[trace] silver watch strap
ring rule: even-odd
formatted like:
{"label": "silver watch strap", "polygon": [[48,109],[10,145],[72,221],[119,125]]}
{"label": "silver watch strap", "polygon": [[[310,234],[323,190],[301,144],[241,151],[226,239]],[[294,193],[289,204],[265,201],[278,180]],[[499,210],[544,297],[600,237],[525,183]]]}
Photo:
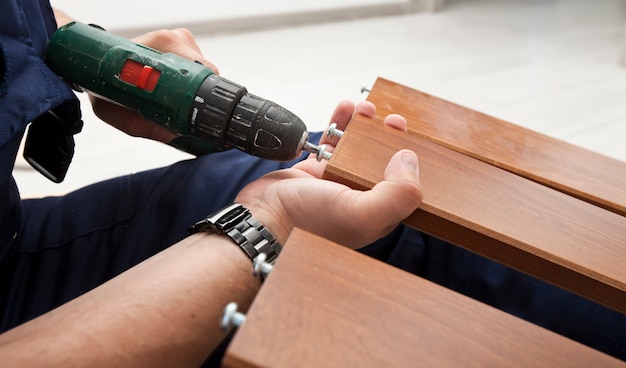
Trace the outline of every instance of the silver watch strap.
{"label": "silver watch strap", "polygon": [[195,233],[201,231],[223,234],[228,236],[253,260],[261,253],[265,254],[267,263],[274,264],[281,250],[281,247],[269,230],[264,226],[255,218],[251,214],[248,209],[237,203],[234,203],[215,212],[204,219],[198,222],[188,229],[188,233]]}
{"label": "silver watch strap", "polygon": [[255,218],[249,213],[242,221],[226,232],[231,239],[240,246],[243,251],[253,260],[261,253],[264,253],[267,257],[266,263],[274,264],[281,250],[281,247],[269,230],[265,227]]}

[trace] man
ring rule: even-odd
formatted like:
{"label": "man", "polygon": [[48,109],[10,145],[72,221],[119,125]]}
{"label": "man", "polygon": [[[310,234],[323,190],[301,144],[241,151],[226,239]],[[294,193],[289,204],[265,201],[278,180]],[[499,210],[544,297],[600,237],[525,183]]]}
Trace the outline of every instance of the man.
{"label": "man", "polygon": [[[164,168],[103,182],[59,198],[20,201],[9,174],[26,124],[51,110],[58,116],[70,120],[75,113],[72,93],[46,69],[41,60],[47,39],[56,26],[48,3],[44,1],[6,1],[0,6],[3,16],[2,37],[2,124],[2,166],[3,194],[1,280],[2,331],[9,330],[0,336],[0,355],[5,366],[65,365],[184,366],[199,366],[224,337],[217,324],[223,307],[232,300],[247,307],[260,285],[250,274],[251,259],[227,236],[200,232],[187,237],[186,228],[219,208],[234,201],[246,207],[280,244],[284,242],[294,225],[357,248],[384,236],[420,204],[421,194],[415,153],[400,151],[390,162],[385,181],[370,192],[357,192],[339,184],[319,180],[325,164],[313,159],[303,161],[288,169],[265,174],[288,164],[266,162],[235,151],[217,153]],[[100,117],[133,134],[168,142],[174,135],[116,106],[93,100]],[[145,44],[210,64],[201,55],[188,31],[178,30],[151,33],[139,39]],[[337,109],[332,120],[345,128],[353,112],[373,116],[373,105],[343,102]],[[386,122],[402,129],[406,121],[393,115]],[[57,13],[61,23],[67,21],[62,13]],[[334,141],[324,138],[331,147]]]}
{"label": "man", "polygon": [[[385,182],[370,192],[353,192],[340,185],[317,180],[324,165],[310,159],[295,165],[293,169],[273,172],[295,164],[264,161],[234,150],[212,154],[164,168],[106,181],[58,198],[20,201],[10,173],[25,125],[51,110],[63,120],[73,120],[75,105],[73,94],[40,61],[48,38],[57,26],[46,0],[6,1],[0,3],[0,47],[2,51],[0,103],[0,193],[6,200],[0,201],[0,295],[1,331],[13,329],[0,336],[0,354],[4,365],[12,359],[24,366],[38,358],[51,365],[69,359],[81,365],[164,365],[172,358],[176,364],[200,362],[223,337],[215,328],[215,321],[226,302],[236,301],[245,308],[258,288],[258,281],[249,279],[249,260],[226,236],[198,234],[187,237],[188,226],[233,201],[241,202],[282,243],[292,226],[298,226],[356,248],[372,243],[361,251],[610,353],[624,357],[626,321],[625,317],[448,244],[403,227],[392,228],[418,205],[421,199],[415,155],[401,151],[390,163]],[[93,99],[97,116],[131,134],[168,142],[171,134],[123,109]],[[136,41],[211,65],[201,54],[187,30],[159,31],[140,37]],[[331,120],[344,126],[354,112],[373,116],[373,105],[340,103]],[[403,130],[404,120],[394,115],[385,122]],[[375,209],[377,222],[366,214]],[[60,25],[69,19],[58,13]],[[330,145],[336,142],[323,138]]]}

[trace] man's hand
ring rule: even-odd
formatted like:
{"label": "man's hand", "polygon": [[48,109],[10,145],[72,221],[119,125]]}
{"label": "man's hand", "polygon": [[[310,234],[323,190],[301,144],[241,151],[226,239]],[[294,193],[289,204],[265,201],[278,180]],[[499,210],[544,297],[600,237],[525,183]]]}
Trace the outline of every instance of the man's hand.
{"label": "man's hand", "polygon": [[[353,248],[362,247],[386,235],[401,221],[412,213],[420,204],[423,197],[419,178],[418,159],[413,151],[403,150],[394,155],[387,166],[384,176],[385,180],[368,191],[358,191],[337,183],[319,179],[327,162],[319,162],[313,157],[296,165],[292,168],[274,172],[266,175],[244,188],[235,200],[245,205],[263,224],[269,228],[280,242],[284,242],[295,226]],[[341,129],[345,129],[353,113],[373,117],[376,109],[370,102],[364,102],[357,105],[343,101],[336,109],[331,120]],[[383,123],[406,131],[406,120],[398,115],[389,115]],[[331,151],[337,139],[324,138],[322,143],[329,145]]]}
{"label": "man's hand", "polygon": [[[250,272],[250,260],[228,237],[202,232],[188,237],[90,291],[49,312],[0,335],[0,354],[3,366],[27,367],[36,366],[67,366],[69,361],[75,366],[126,366],[130,367],[199,366],[226,335],[217,326],[225,304],[233,301],[245,309],[251,304],[261,284]],[[270,173],[244,188],[238,198],[283,244],[294,225],[350,247],[361,247],[383,236],[420,204],[422,197],[415,153],[405,150],[398,153],[389,161],[383,181],[367,192],[357,191],[336,183],[319,179],[326,164],[313,158],[302,162],[293,168]],[[354,112],[374,116],[373,104],[365,103],[356,105],[344,101],[335,111],[332,121],[344,129]],[[403,130],[407,124],[402,117],[390,116],[384,122]],[[333,145],[334,139],[325,139],[324,143]]]}
{"label": "man's hand", "polygon": [[[132,136],[147,138],[165,143],[169,142],[177,136],[160,125],[145,120],[137,113],[116,104],[111,103],[90,95],[90,100],[95,114],[102,120],[124,132]],[[219,74],[217,67],[204,57],[190,30],[182,28],[171,30],[160,30],[148,33],[133,39],[136,43],[144,45],[164,53],[173,53],[191,60],[197,61]],[[73,21],[69,15],[60,9],[53,8],[58,27]]]}
{"label": "man's hand", "polygon": [[[165,143],[169,142],[177,136],[160,125],[150,122],[144,119],[137,113],[118,105],[103,100],[93,96],[89,96],[95,113],[100,119],[132,136],[147,138]],[[134,42],[147,46],[165,53],[172,53],[201,63],[218,74],[218,69],[211,62],[204,58],[191,32],[183,28],[172,30],[162,30],[151,32],[133,39]]]}

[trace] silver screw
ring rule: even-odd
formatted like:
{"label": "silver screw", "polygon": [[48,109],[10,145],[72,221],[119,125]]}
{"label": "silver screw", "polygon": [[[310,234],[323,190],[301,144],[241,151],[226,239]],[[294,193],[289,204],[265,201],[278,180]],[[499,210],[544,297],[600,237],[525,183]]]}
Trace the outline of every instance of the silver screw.
{"label": "silver screw", "polygon": [[222,316],[220,325],[223,331],[226,332],[230,331],[234,327],[238,327],[245,322],[247,316],[237,311],[238,305],[234,302],[230,302],[225,308]]}
{"label": "silver screw", "polygon": [[323,159],[328,160],[332,157],[332,154],[331,153],[327,151],[327,145],[323,144],[324,145],[319,146],[319,150],[316,155],[317,160],[320,161]]}
{"label": "silver screw", "polygon": [[371,89],[367,87],[368,86],[364,83],[361,88],[361,92],[362,94],[366,92],[371,92]]}
{"label": "silver screw", "polygon": [[273,265],[267,262],[266,263],[267,255],[264,253],[260,253],[253,261],[253,274],[256,278],[260,276],[264,278],[268,276],[273,269]]}
{"label": "silver screw", "polygon": [[345,132],[337,128],[337,124],[335,123],[331,123],[329,127],[327,132],[327,136],[328,138],[335,137],[341,138]]}
{"label": "silver screw", "polygon": [[325,145],[318,146],[306,141],[302,148],[304,150],[308,152],[313,153],[315,154],[318,161],[320,161],[323,159],[329,160],[331,158],[332,154],[329,152],[327,152],[327,146]]}

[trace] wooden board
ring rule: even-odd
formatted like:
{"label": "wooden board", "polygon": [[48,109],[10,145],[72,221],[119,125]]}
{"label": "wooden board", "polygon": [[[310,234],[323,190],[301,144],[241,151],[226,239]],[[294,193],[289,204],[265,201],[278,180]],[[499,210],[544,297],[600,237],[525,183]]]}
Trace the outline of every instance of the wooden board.
{"label": "wooden board", "polygon": [[384,116],[390,113],[398,113],[411,120],[416,134],[457,151],[515,173],[540,183],[622,215],[626,215],[626,162],[613,159],[501,120],[439,98],[384,79],[379,78],[368,97],[377,107],[379,116]]}
{"label": "wooden board", "polygon": [[369,189],[382,180],[385,167],[390,157],[401,148],[410,148],[420,157],[420,172],[425,198],[420,208],[404,222],[408,225],[564,288],[626,314],[626,218],[427,140],[415,132],[418,127],[410,120],[408,134],[385,126],[379,122],[359,116],[355,116],[333,154],[326,168],[325,177],[359,189]]}
{"label": "wooden board", "polygon": [[474,366],[479,367],[625,367],[625,363],[522,320],[393,267],[300,230],[296,229],[288,240],[274,269],[265,282],[247,314],[247,320],[236,333],[223,360],[224,367],[402,367],[425,366],[458,367]]}

